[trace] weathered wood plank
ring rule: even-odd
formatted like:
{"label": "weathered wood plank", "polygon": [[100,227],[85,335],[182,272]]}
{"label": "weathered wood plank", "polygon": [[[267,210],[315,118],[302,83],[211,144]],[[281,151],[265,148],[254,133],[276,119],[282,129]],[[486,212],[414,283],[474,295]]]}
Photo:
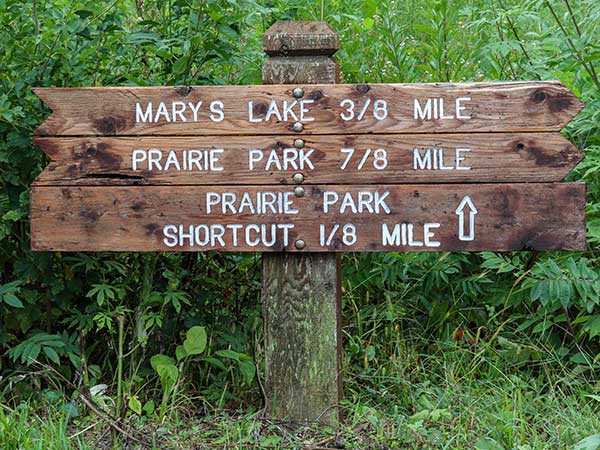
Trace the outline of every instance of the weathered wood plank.
{"label": "weathered wood plank", "polygon": [[326,22],[320,21],[302,22],[304,21],[278,21],[267,30],[263,36],[263,49],[268,55],[275,56],[298,56],[317,55],[332,56],[339,48],[339,41],[337,33]]}
{"label": "weathered wood plank", "polygon": [[[65,88],[35,88],[34,92],[54,110],[52,114],[35,132],[40,135],[160,135],[313,134],[487,132],[558,131],[582,109],[582,104],[561,82],[512,82],[445,84],[408,84],[302,85],[303,95],[300,99],[293,96],[294,85],[145,87]],[[293,130],[295,122],[303,123],[303,131]]]}
{"label": "weathered wood plank", "polygon": [[[333,79],[339,82],[339,67],[337,61],[327,56],[297,56],[293,58],[285,57],[270,57],[263,63],[263,79],[296,79],[298,84],[315,84],[322,83],[324,79]],[[303,70],[304,67],[311,67],[310,71]]]}
{"label": "weathered wood plank", "polygon": [[337,282],[341,274],[336,263],[336,254],[326,253],[263,253],[262,301],[265,331],[266,415],[270,417],[299,422],[308,421],[335,422],[338,415],[336,407],[339,403],[338,383],[342,376],[338,341],[341,337],[341,324],[336,293],[341,289]]}
{"label": "weathered wood plank", "polygon": [[107,183],[123,184],[199,185],[294,184],[293,175],[303,173],[305,184],[451,183],[464,182],[537,182],[562,180],[583,157],[582,153],[558,133],[535,133],[523,134],[498,134],[378,135],[322,135],[308,136],[299,142],[291,136],[219,137],[69,138],[34,138],[35,142],[53,161],[37,179],[35,185],[103,185]]}
{"label": "weathered wood plank", "polygon": [[[155,186],[109,187],[33,187],[31,199],[31,241],[33,250],[80,251],[176,251],[226,250],[231,251],[298,251],[297,240],[304,240],[303,252],[343,251],[431,251],[583,250],[585,246],[585,186],[579,183],[554,183],[548,184],[412,185],[351,186],[341,187],[322,185],[304,186],[305,196],[296,197],[291,189],[279,186],[213,187],[159,187]],[[180,232],[188,233],[191,225],[194,236],[186,238]],[[211,233],[206,226],[215,225]]]}

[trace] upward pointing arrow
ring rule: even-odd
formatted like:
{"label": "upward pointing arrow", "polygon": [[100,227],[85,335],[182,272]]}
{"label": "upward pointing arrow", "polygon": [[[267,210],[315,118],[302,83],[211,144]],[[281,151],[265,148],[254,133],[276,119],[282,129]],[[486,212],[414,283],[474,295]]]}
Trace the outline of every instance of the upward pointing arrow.
{"label": "upward pointing arrow", "polygon": [[[464,241],[473,241],[475,237],[475,216],[478,212],[471,198],[467,194],[462,200],[458,206],[455,212],[459,217],[459,240]],[[468,211],[469,218],[468,221],[468,233],[466,232],[465,227],[466,224],[465,219],[465,207]]]}

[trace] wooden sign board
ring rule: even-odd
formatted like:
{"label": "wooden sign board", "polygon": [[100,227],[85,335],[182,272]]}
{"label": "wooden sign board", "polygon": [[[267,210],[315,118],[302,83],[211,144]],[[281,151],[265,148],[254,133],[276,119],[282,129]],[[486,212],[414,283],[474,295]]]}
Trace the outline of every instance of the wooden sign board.
{"label": "wooden sign board", "polygon": [[579,183],[536,184],[424,185],[338,186],[322,185],[306,186],[304,196],[299,197],[289,188],[278,186],[196,187],[190,186],[33,187],[31,210],[32,222],[32,249],[37,250],[76,251],[199,251],[209,250],[248,251],[467,251],[490,250],[583,250],[585,245],[585,187]]}
{"label": "wooden sign board", "polygon": [[578,183],[557,183],[581,160],[582,154],[557,132],[583,107],[577,98],[558,82],[519,82],[515,83],[225,86],[35,89],[54,112],[37,130],[36,144],[53,160],[35,182],[31,194],[31,248],[42,251],[303,251],[307,252],[366,251],[584,250],[585,244],[585,187]]}
{"label": "wooden sign board", "polygon": [[359,135],[310,135],[301,139],[288,136],[172,137],[74,138],[37,138],[33,141],[53,160],[36,181],[35,185],[51,185],[67,182],[74,185],[136,184],[170,185],[179,184],[201,185],[294,184],[294,175],[301,173],[306,184],[431,183],[481,182],[560,181],[584,156],[559,133],[493,133],[489,134]]}
{"label": "wooden sign board", "polygon": [[[583,108],[581,102],[559,82],[507,82],[503,83],[310,85],[298,87],[290,85],[153,87],[75,88],[37,88],[33,90],[53,111],[52,115],[35,131],[39,135],[79,136],[84,135],[222,135],[330,134],[480,132],[559,131]],[[294,89],[301,89],[302,95],[294,96]]]}

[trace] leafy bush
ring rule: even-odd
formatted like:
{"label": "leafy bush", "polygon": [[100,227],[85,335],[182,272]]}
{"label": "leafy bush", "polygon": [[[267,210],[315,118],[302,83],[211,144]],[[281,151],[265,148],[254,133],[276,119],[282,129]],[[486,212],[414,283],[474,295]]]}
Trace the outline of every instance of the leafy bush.
{"label": "leafy bush", "polygon": [[[447,254],[357,254],[344,257],[344,306],[346,364],[348,372],[388,387],[403,402],[402,384],[386,384],[386,375],[400,373],[402,349],[409,345],[426,355],[441,351],[461,362],[463,372],[489,374],[500,366],[509,370],[535,370],[530,362],[557,364],[544,356],[552,351],[575,373],[592,378],[598,371],[600,323],[598,246],[600,242],[600,86],[596,72],[600,56],[597,40],[600,9],[598,1],[536,0],[449,0],[419,1],[401,7],[394,1],[333,0],[328,3],[238,0],[105,2],[55,0],[51,2],[0,0],[0,295],[0,367],[4,397],[16,402],[41,386],[17,375],[18,370],[52,365],[77,388],[106,384],[117,392],[116,413],[126,415],[126,403],[136,415],[153,413],[153,405],[180,380],[186,380],[180,404],[199,394],[207,405],[226,406],[258,402],[260,390],[253,361],[262,362],[259,297],[260,257],[256,255],[219,254],[33,253],[29,250],[28,217],[28,188],[48,161],[31,143],[31,134],[49,112],[31,92],[31,86],[79,86],[260,83],[263,58],[260,41],[263,31],[277,19],[326,19],[340,34],[341,48],[337,55],[345,82],[473,81],[515,79],[560,79],[586,102],[587,107],[564,132],[586,152],[586,159],[569,178],[588,183],[588,252],[575,254]],[[180,367],[179,363],[157,365],[157,355],[182,355],[180,345],[187,340],[183,332],[206,329],[206,347],[192,363]]]}

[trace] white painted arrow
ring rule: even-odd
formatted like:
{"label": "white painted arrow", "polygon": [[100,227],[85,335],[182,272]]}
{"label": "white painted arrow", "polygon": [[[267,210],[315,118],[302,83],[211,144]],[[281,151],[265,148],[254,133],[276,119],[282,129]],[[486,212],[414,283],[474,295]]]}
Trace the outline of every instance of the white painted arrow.
{"label": "white painted arrow", "polygon": [[[459,240],[464,241],[473,241],[475,237],[475,216],[478,212],[471,198],[467,194],[462,200],[457,208],[455,212],[459,217]],[[468,233],[465,232],[465,208],[468,208],[469,220]]]}

